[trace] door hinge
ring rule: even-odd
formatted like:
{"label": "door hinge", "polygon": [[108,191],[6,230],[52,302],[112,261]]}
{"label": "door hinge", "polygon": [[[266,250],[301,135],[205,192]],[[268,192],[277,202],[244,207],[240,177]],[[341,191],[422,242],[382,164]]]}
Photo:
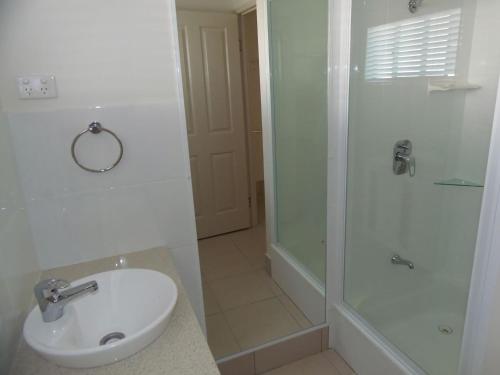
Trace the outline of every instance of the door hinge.
{"label": "door hinge", "polygon": [[248,200],[248,207],[252,207],[252,199],[249,195]]}

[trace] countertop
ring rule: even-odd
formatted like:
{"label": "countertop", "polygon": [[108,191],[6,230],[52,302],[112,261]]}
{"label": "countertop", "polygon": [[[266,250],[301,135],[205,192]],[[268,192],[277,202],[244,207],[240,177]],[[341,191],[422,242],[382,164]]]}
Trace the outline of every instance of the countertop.
{"label": "countertop", "polygon": [[91,369],[73,369],[60,367],[42,358],[35,352],[22,340],[11,369],[10,375],[143,375],[220,375],[216,364],[176,271],[168,250],[163,247],[124,255],[112,257],[71,266],[45,271],[41,277],[45,278],[49,276],[73,280],[92,274],[126,266],[133,268],[147,268],[163,272],[168,275],[176,282],[179,292],[177,305],[165,331],[157,340],[140,352],[115,364]]}

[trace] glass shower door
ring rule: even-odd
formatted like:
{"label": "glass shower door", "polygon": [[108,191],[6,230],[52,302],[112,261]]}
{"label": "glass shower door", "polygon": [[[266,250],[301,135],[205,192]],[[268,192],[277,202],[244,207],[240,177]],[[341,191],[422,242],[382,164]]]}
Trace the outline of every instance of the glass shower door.
{"label": "glass shower door", "polygon": [[300,264],[302,272],[313,278],[324,288],[325,276],[326,198],[327,126],[327,53],[328,27],[328,0],[269,0],[268,5],[273,124],[276,226],[278,245]]}
{"label": "glass shower door", "polygon": [[445,2],[382,0],[371,1],[353,0],[352,12],[346,234],[344,298],[349,307],[426,372],[433,375],[451,375],[457,372],[483,187],[500,62],[495,46],[499,44],[498,29],[485,1],[449,1]]}

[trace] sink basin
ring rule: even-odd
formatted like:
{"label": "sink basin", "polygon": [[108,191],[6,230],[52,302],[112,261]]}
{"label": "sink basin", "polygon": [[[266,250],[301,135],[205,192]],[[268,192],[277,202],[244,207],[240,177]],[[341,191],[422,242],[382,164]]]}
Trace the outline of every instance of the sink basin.
{"label": "sink basin", "polygon": [[62,318],[50,323],[43,322],[41,312],[37,305],[26,318],[23,332],[26,342],[43,357],[62,366],[77,368],[85,368],[101,366],[121,360],[143,349],[161,335],[165,329],[175,306],[178,294],[176,284],[166,275],[156,271],[141,269],[122,269],[97,274],[72,282],[72,287],[96,279],[99,288],[96,292],[82,296],[66,305]]}

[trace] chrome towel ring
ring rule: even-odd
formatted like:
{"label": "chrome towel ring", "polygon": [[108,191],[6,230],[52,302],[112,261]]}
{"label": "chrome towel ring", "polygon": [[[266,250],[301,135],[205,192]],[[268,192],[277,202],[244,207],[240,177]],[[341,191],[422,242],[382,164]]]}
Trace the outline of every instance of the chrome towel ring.
{"label": "chrome towel ring", "polygon": [[[78,134],[73,141],[71,147],[71,151],[72,157],[76,164],[81,168],[89,172],[97,173],[101,173],[109,171],[118,165],[121,160],[123,156],[123,145],[121,141],[117,135],[113,132],[105,128],[98,122],[92,122],[87,129]],[[98,134],[102,132],[106,132],[113,136],[117,142],[119,146],[120,150],[119,155],[116,161],[110,166],[106,168],[100,169],[95,169],[89,168],[81,164],[78,160],[75,152],[75,148],[76,144],[80,137],[89,132],[93,134]]]}

